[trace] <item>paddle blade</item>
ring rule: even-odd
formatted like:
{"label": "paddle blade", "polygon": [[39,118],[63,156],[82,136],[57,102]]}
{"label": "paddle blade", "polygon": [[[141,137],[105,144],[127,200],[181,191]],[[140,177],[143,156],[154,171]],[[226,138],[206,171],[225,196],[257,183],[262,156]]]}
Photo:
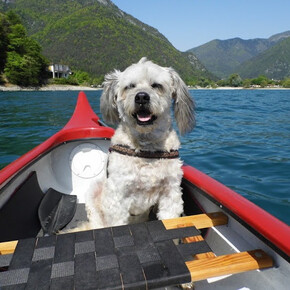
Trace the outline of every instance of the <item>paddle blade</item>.
{"label": "paddle blade", "polygon": [[38,209],[38,214],[41,225],[45,235],[46,234],[50,235],[56,233],[67,225],[72,219],[75,213],[77,204],[77,197],[73,195],[69,195],[61,193],[51,188],[50,188],[44,196],[42,200]]}

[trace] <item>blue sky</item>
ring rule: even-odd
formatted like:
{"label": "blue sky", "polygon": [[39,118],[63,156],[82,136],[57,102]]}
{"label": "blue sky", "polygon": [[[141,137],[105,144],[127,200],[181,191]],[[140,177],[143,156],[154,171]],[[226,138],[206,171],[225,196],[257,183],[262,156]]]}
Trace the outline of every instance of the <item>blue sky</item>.
{"label": "blue sky", "polygon": [[112,0],[112,2],[122,10],[147,24],[156,28],[179,50],[184,51],[203,44],[214,39],[227,39],[237,37],[245,39],[258,38],[267,38],[274,34],[290,30],[290,0],[205,0]]}

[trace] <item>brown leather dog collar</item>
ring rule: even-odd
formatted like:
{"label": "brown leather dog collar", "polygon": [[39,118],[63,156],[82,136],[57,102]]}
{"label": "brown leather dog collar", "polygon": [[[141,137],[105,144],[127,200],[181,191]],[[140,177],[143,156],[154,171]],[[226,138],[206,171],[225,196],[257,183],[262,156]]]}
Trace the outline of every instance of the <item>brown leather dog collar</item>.
{"label": "brown leather dog collar", "polygon": [[145,158],[160,159],[170,159],[179,158],[179,152],[178,150],[162,151],[142,151],[144,150],[137,151],[133,149],[128,146],[119,144],[115,144],[117,145],[114,145],[109,148],[109,152],[116,152],[120,154],[135,157]]}

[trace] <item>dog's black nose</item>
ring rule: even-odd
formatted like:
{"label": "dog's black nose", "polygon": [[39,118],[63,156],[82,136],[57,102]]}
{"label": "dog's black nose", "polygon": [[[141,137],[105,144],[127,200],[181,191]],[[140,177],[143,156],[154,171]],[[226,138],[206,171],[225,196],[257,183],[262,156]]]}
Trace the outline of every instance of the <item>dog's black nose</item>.
{"label": "dog's black nose", "polygon": [[150,99],[149,93],[148,95],[146,92],[140,92],[136,94],[135,99],[135,103],[142,105],[149,103]]}

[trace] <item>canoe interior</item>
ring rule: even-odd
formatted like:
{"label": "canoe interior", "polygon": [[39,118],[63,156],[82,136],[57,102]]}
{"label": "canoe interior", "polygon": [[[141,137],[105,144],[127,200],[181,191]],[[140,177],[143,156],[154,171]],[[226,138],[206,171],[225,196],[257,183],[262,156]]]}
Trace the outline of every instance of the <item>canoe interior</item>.
{"label": "canoe interior", "polygon": [[[84,141],[78,140],[64,143],[51,150],[30,164],[5,184],[1,190],[0,195],[0,242],[25,238],[34,237],[37,235],[41,228],[38,216],[38,208],[43,196],[50,188],[65,194],[77,195],[78,201],[77,221],[82,214],[78,212],[80,208],[84,210],[84,205],[91,191],[106,175],[106,159],[110,141],[97,139],[92,139]],[[184,193],[185,205],[185,213],[188,215],[202,213],[202,211],[196,203],[192,202],[191,198]],[[72,226],[77,224],[69,224]],[[83,218],[86,219],[85,214]]]}
{"label": "canoe interior", "polygon": [[[60,192],[77,196],[80,211],[84,211],[84,205],[88,198],[91,191],[106,175],[107,152],[111,141],[104,139],[93,138],[89,139],[65,142],[50,150],[30,163],[4,184],[0,190],[0,242],[35,237],[39,232],[41,227],[38,218],[38,208],[43,195],[51,188]],[[261,285],[267,285],[267,289],[287,289],[290,271],[287,257],[281,255],[254,232],[243,225],[229,210],[224,208],[213,200],[204,192],[189,181],[184,179],[182,183],[185,211],[186,215],[198,214],[204,212],[222,212],[228,215],[229,220],[227,225],[214,227],[209,230],[204,230],[201,234],[216,255],[222,255],[255,249],[262,249],[274,259],[276,268],[260,271],[254,271],[230,276],[204,280],[196,283],[196,289],[207,289],[213,287],[220,289],[239,289],[245,287],[258,290]],[[73,224],[78,221],[82,215],[78,212]]]}
{"label": "canoe interior", "polygon": [[0,241],[11,240],[35,236],[40,229],[40,224],[38,220],[38,207],[43,196],[49,189],[53,189],[64,194],[69,194],[77,196],[81,208],[85,203],[91,189],[99,183],[106,176],[106,166],[107,154],[110,142],[108,139],[95,139],[70,141],[63,143],[45,153],[29,164],[8,181],[0,190]]}

